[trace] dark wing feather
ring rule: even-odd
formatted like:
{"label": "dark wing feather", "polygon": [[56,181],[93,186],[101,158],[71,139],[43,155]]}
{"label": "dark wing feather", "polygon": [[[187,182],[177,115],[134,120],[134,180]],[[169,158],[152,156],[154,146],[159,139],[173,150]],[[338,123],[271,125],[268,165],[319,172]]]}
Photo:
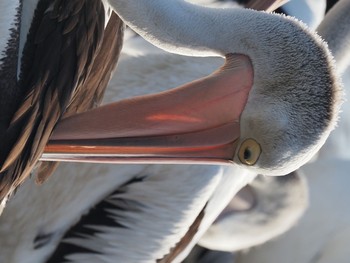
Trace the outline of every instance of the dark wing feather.
{"label": "dark wing feather", "polygon": [[[25,48],[23,52],[22,68],[19,85],[24,96],[18,102],[17,110],[13,116],[3,140],[11,139],[7,144],[7,149],[2,149],[2,154],[6,157],[0,161],[0,202],[10,194],[30,173],[40,156],[56,123],[75,99],[84,89],[93,67],[97,55],[101,49],[102,42],[104,38],[105,12],[103,4],[100,0],[57,0],[53,1],[41,0],[38,5]],[[86,96],[83,100],[92,99]]]}
{"label": "dark wing feather", "polygon": [[[83,112],[98,106],[101,102],[107,85],[110,79],[117,62],[121,50],[123,39],[123,23],[114,12],[107,25],[101,47],[95,58],[91,71],[88,77],[85,81],[82,89],[75,93],[68,108],[63,116],[63,118],[79,112]],[[42,183],[57,167],[58,163],[54,162],[42,162],[37,176],[37,182]],[[107,50],[110,52],[105,52]]]}
{"label": "dark wing feather", "polygon": [[[71,226],[71,228],[67,230],[55,250],[50,256],[46,263],[52,263],[65,262],[65,259],[71,255],[78,254],[99,254],[103,253],[101,250],[101,244],[107,244],[106,247],[111,246],[108,239],[101,237],[95,240],[96,244],[91,246],[92,242],[85,242],[93,239],[99,234],[109,234],[108,229],[122,228],[129,228],[121,223],[115,215],[119,211],[123,211],[132,207],[136,209],[143,206],[138,201],[125,199],[123,197],[129,186],[135,183],[142,182],[145,177],[141,176],[134,178],[122,185],[116,190],[111,193],[106,194],[104,198],[97,203],[78,220],[75,225]],[[35,239],[39,241],[42,236],[49,236],[49,234],[41,234]],[[72,238],[80,240],[77,242],[68,242]],[[102,227],[106,229],[106,231],[99,230],[98,227]]]}

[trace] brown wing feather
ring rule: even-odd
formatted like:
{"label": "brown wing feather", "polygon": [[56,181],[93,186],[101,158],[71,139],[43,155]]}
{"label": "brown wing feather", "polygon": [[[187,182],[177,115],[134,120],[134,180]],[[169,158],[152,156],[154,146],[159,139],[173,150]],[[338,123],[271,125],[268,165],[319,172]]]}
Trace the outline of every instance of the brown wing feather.
{"label": "brown wing feather", "polygon": [[[35,51],[23,58],[23,64],[20,85],[25,95],[20,101],[16,111],[8,128],[8,137],[14,138],[13,142],[8,149],[3,149],[6,157],[0,161],[0,202],[28,176],[41,154],[56,123],[65,112],[67,107],[77,100],[76,94],[81,94],[93,68],[94,63],[100,50],[104,37],[105,13],[103,3],[99,0],[57,0],[53,1],[41,0],[38,5],[35,15],[37,19],[32,27],[28,36],[28,40],[23,53],[29,50]],[[84,97],[88,100],[92,98]]]}
{"label": "brown wing feather", "polygon": [[[90,74],[83,84],[83,88],[74,94],[71,103],[63,116],[63,118],[79,112],[83,112],[100,105],[107,85],[115,68],[121,50],[122,44],[124,27],[122,22],[115,13],[113,13],[107,25],[105,32],[104,37],[100,51],[98,52],[93,64]],[[59,163],[53,162],[42,162],[38,171],[37,178],[37,183],[41,184],[52,174]],[[108,49],[111,52],[103,52]]]}

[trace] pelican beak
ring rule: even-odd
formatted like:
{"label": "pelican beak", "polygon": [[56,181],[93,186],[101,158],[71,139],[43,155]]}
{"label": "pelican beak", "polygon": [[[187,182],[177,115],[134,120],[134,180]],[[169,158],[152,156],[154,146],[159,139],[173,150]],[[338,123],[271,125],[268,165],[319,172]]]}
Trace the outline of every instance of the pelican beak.
{"label": "pelican beak", "polygon": [[204,78],[165,92],[152,95],[138,97],[106,105],[87,112],[75,115],[62,120],[57,125],[46,148],[41,160],[46,161],[69,161],[92,162],[127,163],[231,163],[236,151],[237,140],[240,135],[239,118],[246,104],[249,92],[253,84],[253,68],[249,58],[243,55],[226,55],[226,62],[224,66],[212,74]]}

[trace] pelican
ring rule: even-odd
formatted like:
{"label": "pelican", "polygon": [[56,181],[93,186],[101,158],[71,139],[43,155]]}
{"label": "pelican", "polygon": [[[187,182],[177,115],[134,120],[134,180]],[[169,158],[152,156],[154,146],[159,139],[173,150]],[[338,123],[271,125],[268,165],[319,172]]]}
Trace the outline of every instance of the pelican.
{"label": "pelican", "polygon": [[[117,177],[114,170],[105,173],[103,177],[95,177],[109,168],[80,168],[81,175],[71,176],[69,164],[66,169],[63,168],[62,176],[55,176],[45,185],[36,191],[30,190],[33,186],[33,181],[28,181],[13,200],[0,220],[7,223],[0,224],[4,232],[9,229],[16,229],[16,233],[2,242],[8,245],[12,242],[23,241],[15,247],[11,245],[12,252],[2,254],[6,262],[6,256],[21,262],[24,257],[26,261],[39,262],[45,260],[51,262],[59,260],[63,257],[67,258],[71,261],[82,261],[86,259],[98,261],[106,260],[107,254],[111,253],[121,261],[143,261],[159,259],[170,260],[169,257],[175,255],[177,262],[181,256],[174,253],[169,253],[169,247],[174,247],[188,231],[188,225],[196,237],[189,242],[194,242],[206,228],[197,225],[202,218],[207,223],[215,219],[214,215],[210,217],[203,217],[204,212],[208,209],[220,210],[225,206],[225,202],[220,195],[216,194],[215,202],[210,198],[214,191],[221,193],[228,199],[254,177],[245,167],[233,166],[221,167],[211,166],[203,168],[195,173],[191,173],[192,166],[183,167],[183,174],[189,173],[174,185],[168,182],[173,178],[175,183],[181,171],[168,171],[172,166],[155,166],[146,170],[143,166],[126,166],[128,171],[123,172],[123,166],[119,166],[120,173],[125,175]],[[54,211],[47,211],[47,206],[39,206],[38,210],[28,212],[20,210],[17,216],[18,222],[11,215],[14,207],[22,205],[24,201],[28,203],[49,203],[48,207],[56,207],[60,204],[68,204]],[[104,209],[110,212],[96,221],[94,214]],[[119,237],[114,241],[117,249],[111,249],[111,235]],[[91,182],[88,186],[84,185],[87,179],[86,174],[90,171]],[[76,182],[71,184],[64,184],[69,177]],[[168,232],[157,235],[160,225],[162,230]],[[141,244],[145,246],[142,250],[134,244]],[[231,176],[232,169],[236,172],[238,176]],[[102,191],[95,191],[97,185],[101,187]],[[82,223],[75,227],[69,228],[75,223]],[[96,209],[91,209],[92,203],[96,204]],[[146,192],[154,195],[145,195],[145,189],[150,189]],[[28,225],[34,225],[27,233]],[[107,201],[95,203],[102,199]],[[74,192],[76,196],[67,194]],[[79,217],[84,213],[88,216]],[[61,244],[57,247],[61,239]]]}
{"label": "pelican", "polygon": [[[268,65],[272,55],[275,59],[279,53],[281,59],[289,61],[290,65],[304,43],[295,44],[294,40],[296,33],[288,33],[294,38],[282,43],[270,43],[280,38],[276,35],[268,38],[263,42],[265,36],[259,36],[259,46],[255,45],[258,40],[251,34],[260,25],[265,16],[277,20],[273,25],[281,23],[281,31],[285,30],[287,25],[282,23],[287,21],[289,28],[293,28],[298,22],[292,20],[281,20],[280,16],[246,10],[229,10],[225,12],[221,9],[207,9],[179,1],[174,1],[166,4],[155,1],[140,3],[130,1],[126,3],[121,2],[110,2],[122,19],[137,32],[154,44],[168,51],[180,54],[203,56],[221,55],[226,57],[226,64],[218,71],[207,77],[166,93],[126,100],[62,120],[56,128],[43,160],[73,160],[109,162],[114,158],[120,158],[115,162],[148,162],[152,161],[167,162],[209,162],[214,163],[233,162],[254,173],[281,175],[298,168],[302,163],[308,161],[319,148],[323,136],[316,136],[318,146],[309,146],[312,131],[306,135],[301,147],[308,145],[308,149],[296,157],[290,157],[291,152],[295,152],[295,144],[290,142],[299,136],[291,134],[299,131],[308,132],[309,125],[299,129],[300,117],[308,119],[321,111],[312,107],[308,113],[306,104],[302,103],[302,111],[296,116],[289,116],[304,96],[298,93],[299,88],[310,96],[309,90],[305,90],[305,83],[286,83],[294,88],[281,91],[276,87],[264,92],[258,89],[262,83],[270,87],[283,84],[266,82],[266,76],[271,76],[279,70],[272,65],[273,71],[260,71],[259,62]],[[229,94],[238,92],[236,90],[221,92],[223,87],[228,87],[226,80],[230,78],[228,71],[243,68],[240,79],[231,79],[232,83],[242,81],[246,67],[245,56],[249,57],[254,69],[254,83],[245,104],[240,106],[242,113],[218,122],[208,122],[202,117],[211,114],[223,105],[215,102],[229,99]],[[209,137],[214,138],[222,137],[216,129],[225,123],[238,123],[239,118],[240,127],[231,127],[240,130],[236,137],[221,141],[209,141]],[[218,22],[220,29],[215,28],[215,24],[210,21],[229,20],[229,16],[238,15],[240,30],[233,26]],[[201,90],[213,83],[220,83],[215,86],[216,99],[207,100],[202,96],[208,94]],[[230,39],[223,44],[217,36],[213,42],[203,36],[205,31],[213,33],[219,32]],[[308,68],[312,59],[296,63],[296,69],[309,76],[312,68]],[[182,17],[181,21],[187,26],[179,32],[172,24],[177,14]],[[186,248],[193,246],[195,241],[204,233],[205,229],[197,226],[195,234]],[[293,58],[285,59],[284,45],[291,44],[297,49],[296,53],[287,53]],[[280,98],[288,105],[294,108],[286,113],[278,102]],[[217,202],[214,194],[204,211],[210,210]],[[207,227],[215,219],[209,216],[200,220]],[[158,21],[151,21],[137,10],[139,8],[152,17],[156,17]],[[341,92],[337,87],[333,92],[335,101],[339,101]],[[266,103],[261,110],[257,112],[256,105],[260,99]],[[284,132],[285,138],[279,132],[295,121],[290,131]],[[194,17],[188,14],[205,14],[202,21]],[[252,23],[256,14],[264,14],[257,23]],[[259,54],[259,48],[266,45],[274,51],[265,50]],[[232,181],[236,193],[243,186]],[[226,144],[232,141],[236,143],[229,151]],[[243,27],[244,41],[240,43],[240,31]],[[278,123],[268,123],[266,127],[262,118]],[[240,67],[231,61],[232,58],[239,60]],[[128,120],[127,125],[121,124],[122,117]],[[260,123],[259,131],[255,129],[254,123]],[[115,142],[116,150],[107,147]],[[227,44],[231,40],[233,44],[231,51]],[[234,105],[235,102],[227,102],[226,107]],[[250,181],[251,177],[246,177],[244,185]],[[245,43],[251,36],[255,41]],[[264,156],[264,149],[268,149],[268,155]],[[306,33],[305,27],[301,27],[301,32]],[[202,101],[198,103],[196,97],[201,97]],[[181,101],[181,108],[177,107],[177,102]],[[106,151],[100,157],[101,148]],[[151,127],[146,132],[142,130],[146,127]],[[191,144],[195,138],[199,143]],[[247,161],[244,156],[254,158]],[[321,101],[328,95],[322,94]],[[234,180],[241,182],[238,175]],[[161,24],[165,26],[160,28],[156,24]],[[193,22],[193,28],[187,28]],[[214,131],[210,136],[207,131]],[[323,62],[332,63],[330,59]],[[283,78],[277,75],[276,80]],[[250,29],[249,22],[254,25]],[[317,46],[323,45],[321,40]],[[313,96],[321,94],[317,91]],[[215,193],[223,192],[216,189]],[[234,53],[240,53],[236,58]],[[269,101],[269,96],[275,100]],[[109,118],[107,122],[102,117]]]}
{"label": "pelican", "polygon": [[[16,88],[2,88],[2,109],[3,115],[1,136],[3,145],[0,158],[1,168],[1,189],[0,200],[2,208],[9,195],[29,174],[41,155],[54,126],[64,113],[66,117],[73,113],[83,111],[90,107],[81,102],[80,98],[89,98],[89,102],[99,100],[93,98],[101,93],[99,87],[103,87],[106,83],[115,64],[121,41],[122,24],[118,18],[110,12],[110,7],[120,10],[118,6],[122,3],[96,0],[91,2],[80,1],[65,5],[60,1],[50,3],[32,0],[24,3],[20,1],[4,5],[3,11],[11,17],[9,24],[7,16],[3,16],[1,24],[5,29],[4,37],[6,41],[1,43],[2,63],[1,67],[2,73],[7,76],[2,79],[12,79],[3,85]],[[235,161],[247,164],[261,172],[272,173],[272,169],[278,173],[285,173],[298,167],[316,151],[324,142],[335,123],[339,90],[336,78],[333,74],[331,56],[318,37],[310,35],[307,30],[300,29],[296,22],[287,19],[285,23],[293,27],[304,37],[311,40],[315,48],[315,56],[322,56],[328,66],[324,67],[325,79],[317,82],[326,83],[324,90],[330,100],[323,103],[325,115],[314,121],[318,124],[324,123],[310,133],[315,139],[301,142],[302,146],[294,143],[285,147],[278,143],[274,145],[262,141],[258,142],[251,138],[242,139],[237,143],[213,149],[213,144],[227,144],[227,139],[207,143],[208,133],[204,134],[206,140],[202,146],[195,145],[195,149],[201,153],[199,157],[191,149],[191,156],[188,155],[188,149],[181,153],[173,152],[177,158],[196,161],[208,162],[221,160],[230,161],[235,155]],[[221,118],[216,118],[215,113],[205,125],[189,125],[188,121],[196,123],[204,121],[198,116],[179,116],[171,113],[167,116],[179,118],[184,125],[180,127],[177,119],[165,129],[165,134],[180,133],[221,126],[208,132],[223,132],[227,135],[233,132],[233,137],[229,141],[236,141],[238,137],[239,127],[231,123],[240,117],[249,89],[244,92],[240,92],[240,96],[236,96],[235,111],[232,115],[226,117],[224,113],[220,113]],[[125,103],[120,103],[112,112],[108,106],[103,108],[99,112],[107,111],[113,114],[112,118],[116,120],[108,129],[115,129],[119,131],[117,135],[112,132],[113,136],[161,135],[159,127],[154,127],[158,132],[154,133],[146,127],[150,124],[146,122],[144,128],[152,134],[136,131],[135,127],[123,127],[113,124],[118,123],[128,125],[125,121],[129,117],[122,114]],[[248,87],[253,85],[253,67],[256,60],[250,61],[252,53],[245,56],[230,56],[231,52],[245,54],[238,47],[237,51],[231,50],[218,53],[227,57],[229,62],[225,70],[233,65],[240,64],[234,71],[240,71],[246,75],[241,84]],[[197,50],[196,46],[191,47],[186,44],[175,43],[173,39],[167,39],[165,46],[180,53]],[[270,78],[265,78],[270,72],[254,68],[254,84],[266,84]],[[57,132],[53,139],[69,139],[72,132],[68,129],[63,136],[60,131],[65,130],[64,126],[73,124],[68,120],[57,127]],[[79,15],[96,17],[89,22],[87,27],[79,27]],[[210,55],[210,44],[203,41],[203,54]],[[108,48],[102,45],[109,41],[114,45],[112,54],[105,52]],[[39,181],[44,180],[50,168],[45,167],[39,175]],[[110,137],[109,131],[97,131],[99,139]],[[268,21],[278,20],[285,21],[279,16],[266,16]],[[272,149],[279,154],[279,158],[271,158],[274,154],[264,154]],[[151,10],[161,8],[157,3],[149,2]],[[81,125],[88,137],[96,132],[93,127],[89,135],[85,126]],[[218,80],[226,74],[218,74],[218,78],[213,75],[212,80]],[[149,105],[152,101],[142,99],[138,101]],[[77,42],[70,40],[81,33],[85,38],[74,38]],[[92,85],[99,90],[90,91],[88,84]],[[253,146],[255,150],[254,155],[247,149],[249,144],[249,149]],[[42,160],[54,160],[55,158],[44,156]],[[102,34],[107,30],[113,31],[114,39],[110,33]],[[214,150],[204,154],[202,148]],[[162,42],[162,31],[161,34],[156,42]],[[130,112],[136,122],[137,114]],[[254,88],[250,98],[256,97]],[[248,99],[248,105],[252,104],[254,99]],[[240,150],[240,158],[236,153],[236,148]],[[110,67],[105,68],[101,66],[102,62]],[[280,152],[281,148],[285,148],[285,155]],[[130,107],[141,109],[140,106],[134,105]],[[163,111],[155,106],[154,111]],[[262,16],[258,12],[251,16]],[[296,117],[286,113],[290,119]],[[245,161],[244,156],[253,158]],[[188,5],[189,9],[199,7]],[[176,123],[176,130],[170,127]],[[97,116],[90,112],[92,119]],[[180,92],[180,97],[185,97],[184,93]],[[83,134],[76,129],[75,134]],[[73,61],[74,55],[77,54],[77,59]],[[166,97],[160,95],[157,100]],[[184,137],[193,142],[193,138]],[[213,112],[222,110],[218,107]],[[190,40],[185,36],[184,42]],[[307,124],[307,128],[315,126]],[[172,96],[179,93],[171,92]],[[250,110],[245,110],[244,116]],[[202,116],[209,114],[201,112]],[[275,44],[282,45],[283,41]],[[112,60],[107,62],[106,57]],[[224,17],[225,21],[231,20]],[[54,37],[59,37],[56,42]],[[61,48],[61,53],[56,52]],[[268,83],[271,88],[273,83]],[[192,101],[186,102],[192,105]],[[270,129],[266,129],[267,135]],[[78,136],[81,139],[87,138]],[[236,21],[241,19],[232,19]],[[9,100],[5,99],[10,96]]]}
{"label": "pelican", "polygon": [[[269,43],[279,38],[278,33],[264,42],[264,35],[259,36],[259,47],[255,45],[258,40],[251,33],[257,28],[263,32],[263,28],[259,26],[264,17],[250,27],[249,25],[258,13],[249,10],[239,11],[230,10],[226,13],[221,9],[207,9],[179,1],[175,1],[167,3],[151,1],[141,3],[130,1],[126,3],[122,1],[115,2],[111,1],[111,5],[123,20],[137,32],[154,44],[168,51],[185,55],[209,56],[220,55],[226,57],[226,65],[212,75],[166,93],[126,100],[62,120],[57,126],[42,160],[74,160],[106,162],[114,161],[119,162],[164,162],[175,163],[179,161],[186,162],[208,162],[212,163],[233,162],[254,173],[282,175],[296,169],[304,162],[308,161],[324,141],[323,136],[316,136],[318,146],[312,146],[296,157],[288,156],[296,145],[288,140],[299,137],[291,134],[298,131],[299,120],[294,116],[282,114],[283,108],[278,106],[279,98],[283,98],[283,102],[293,107],[292,113],[303,96],[296,91],[301,87],[304,93],[305,83],[294,83],[292,89],[272,95],[278,89],[273,88],[266,92],[259,92],[259,83],[265,83],[265,77],[274,75],[278,71],[273,65],[273,71],[259,70],[263,67],[258,62],[268,66],[272,55],[276,59],[278,55],[292,64],[294,57],[306,43],[295,44],[294,40],[296,33],[288,33],[294,38],[284,42]],[[236,90],[221,93],[222,87],[227,87],[227,79],[232,76],[227,72],[241,67],[240,79],[231,79],[231,82],[242,81],[247,64],[243,61],[249,56],[254,73],[254,83],[247,99],[247,103],[241,106],[239,114],[219,122],[208,122],[202,117],[214,113],[221,105],[214,102],[228,99]],[[177,255],[178,247],[184,247],[183,238],[178,244],[165,259],[178,261],[183,257],[205,231],[206,227],[214,220],[213,213],[209,217],[200,212],[190,229],[191,237],[185,236],[186,250]],[[236,137],[221,141],[209,141],[209,138],[223,137],[216,128],[225,123],[238,123],[239,118],[240,127],[231,127],[240,130]],[[285,128],[287,119],[288,126],[294,120],[291,131],[284,133],[288,137],[281,141],[272,139],[281,127]],[[278,51],[278,47],[290,44],[299,50],[289,59],[285,58],[285,49]],[[220,83],[215,86],[216,99],[207,100],[202,96],[209,94],[203,89],[213,83]],[[296,69],[302,69],[300,74],[310,75],[311,68],[304,68],[310,66],[311,58],[306,61],[296,63]],[[242,177],[238,176],[230,181],[236,192],[244,185],[250,181],[252,177],[246,177],[243,184],[240,184]],[[302,111],[297,116],[307,118],[321,112],[314,107],[307,113],[307,106],[303,102]],[[229,39],[221,42],[219,36],[212,42],[204,36],[206,31],[214,34],[218,32]],[[220,20],[228,20],[231,15],[238,15],[237,26],[220,23]],[[218,203],[214,193],[203,212],[210,211]],[[277,125],[269,123],[265,130],[262,119],[278,120],[281,116],[281,121]],[[267,108],[257,112],[255,107],[260,99],[266,102]],[[302,148],[313,140],[310,135],[315,133],[310,130],[302,144]],[[341,91],[336,88],[331,92],[335,95],[331,101],[339,101]],[[270,25],[279,24],[281,17],[264,14],[267,18],[278,19]],[[273,52],[266,51],[259,53],[260,46],[274,47]],[[182,18],[179,27],[184,26],[180,30],[173,26],[178,16]],[[225,147],[232,141],[238,143],[229,150]],[[260,134],[270,137],[262,147],[263,139]],[[239,60],[240,67],[231,61],[232,58]],[[281,23],[281,33],[288,25]],[[287,20],[290,26],[299,22]],[[322,65],[331,64],[331,60],[325,60]],[[299,129],[307,132],[310,125]],[[226,45],[232,41],[233,45],[232,50]],[[112,143],[116,143],[116,149],[109,148]],[[268,102],[268,95],[276,99]],[[123,118],[128,120],[127,124],[120,122]],[[252,123],[260,123],[259,130]],[[251,37],[256,41],[245,43]],[[204,99],[197,104],[196,97]],[[236,104],[228,101],[226,107]],[[218,21],[218,28],[214,28],[216,24],[211,21]],[[215,193],[224,192],[218,187]],[[263,149],[267,149],[268,153],[265,157]],[[243,27],[244,37],[239,33]],[[270,118],[265,115],[277,113]],[[321,101],[329,95],[323,94]],[[247,161],[244,156],[254,158]],[[334,120],[326,124],[334,125]],[[198,143],[192,144],[195,137]],[[272,154],[271,147],[277,150]],[[291,94],[290,102],[286,97]],[[238,39],[244,38],[243,44]],[[208,135],[209,129],[214,134]],[[149,17],[158,19],[150,21]],[[277,75],[276,80],[283,78]],[[277,84],[268,83],[271,87]],[[233,31],[239,27],[238,33]],[[181,108],[177,107],[180,100]],[[192,22],[194,28],[189,28]],[[323,46],[319,41],[317,46]],[[151,127],[145,132],[145,127]],[[242,83],[240,87],[247,85]],[[276,106],[276,110],[270,108]]]}
{"label": "pelican", "polygon": [[[15,0],[1,2],[0,31],[1,35],[0,46],[0,110],[1,114],[0,123],[0,207],[3,208],[9,195],[17,188],[30,173],[41,155],[51,133],[56,123],[61,117],[84,111],[98,105],[115,66],[121,48],[123,29],[123,23],[111,10],[105,1],[97,0],[87,1],[75,0],[67,2],[57,0],[53,1],[35,0]],[[55,164],[46,164],[42,169],[39,175],[39,181],[43,181]]]}
{"label": "pelican", "polygon": [[[86,97],[95,102],[95,94],[100,94],[100,89],[91,92],[87,86],[92,83],[95,88],[106,84],[118,56],[122,24],[115,15],[110,12],[110,7],[124,14],[123,19],[132,27],[151,41],[170,51],[190,55],[218,55],[226,57],[226,65],[209,77],[168,93],[129,101],[107,106],[76,118],[68,118],[58,126],[52,139],[61,145],[60,140],[102,139],[106,145],[101,147],[109,152],[111,142],[103,140],[113,138],[124,145],[111,155],[118,156],[126,154],[128,158],[122,157],[122,163],[129,158],[141,162],[148,161],[187,162],[236,162],[263,174],[285,174],[301,166],[320,148],[333,128],[336,119],[340,90],[330,54],[319,38],[293,20],[248,10],[240,11],[204,8],[180,1],[160,4],[152,1],[144,4],[150,15],[143,14],[134,21],[133,16],[139,11],[137,1],[124,5],[122,1],[80,1],[65,5],[60,1],[50,3],[34,0],[5,4],[2,10],[11,16],[12,22],[8,23],[8,16],[3,16],[1,24],[6,28],[2,45],[2,74],[6,75],[4,86],[16,88],[2,88],[2,118],[1,185],[0,203],[2,208],[9,195],[29,174],[41,155],[54,127],[63,114],[67,115],[90,108],[79,100]],[[204,22],[215,26],[210,32],[224,32],[224,41],[213,42],[205,39]],[[288,66],[295,65],[287,72],[278,61],[286,55],[283,46],[288,44],[291,59]],[[189,19],[184,29],[182,22],[175,29],[169,21],[175,20],[175,13]],[[177,106],[170,103],[187,98],[186,104],[191,106],[179,115]],[[308,105],[314,105],[317,97],[320,116],[305,114]],[[300,65],[307,66],[302,72],[310,72],[317,69],[320,78],[305,73],[292,79]],[[127,140],[115,137],[129,137],[142,136],[137,140],[142,146],[130,148]],[[79,15],[96,17],[86,26],[79,27]],[[86,158],[88,149],[96,152],[96,146],[80,147],[73,145]],[[63,160],[52,155],[57,149],[51,144],[51,155],[42,156],[42,160]],[[166,22],[162,30],[153,22],[153,14]],[[207,83],[208,90],[214,83],[222,88],[210,93],[201,91]],[[265,106],[256,117],[253,105],[257,100]],[[101,46],[108,41],[112,42],[114,53],[110,56],[105,52],[108,48]],[[236,27],[231,36],[236,35],[227,50],[226,39],[231,29]],[[202,19],[200,15],[193,21],[189,20],[192,10],[195,14],[203,12],[209,17]],[[194,100],[203,94],[208,94],[193,112]],[[277,36],[275,32],[282,32],[292,31],[295,38]],[[300,50],[295,46],[307,46],[307,56],[298,56]],[[276,24],[280,24],[273,33],[265,34],[264,29]],[[39,181],[44,180],[50,168],[45,168],[39,175]],[[289,83],[283,93],[278,87],[287,78]],[[100,114],[114,119],[102,124]],[[263,124],[266,118],[276,121],[273,126]],[[266,49],[262,51],[253,45],[265,38],[260,46]],[[296,136],[310,128],[308,136]],[[235,88],[227,85],[228,81],[236,82]],[[167,145],[171,140],[173,144],[169,154]],[[102,34],[107,30],[113,31],[114,38],[109,34]],[[186,27],[191,24],[195,26],[190,33]],[[307,88],[315,85],[322,88],[318,90]],[[275,46],[273,54],[269,53],[271,44]],[[248,17],[253,17],[244,25],[240,25]],[[172,36],[168,34],[169,25],[174,32]],[[264,34],[258,39],[254,31]],[[110,161],[110,157],[104,154],[102,159]],[[207,19],[222,20],[217,24]],[[267,36],[277,39],[272,44]],[[80,38],[70,38],[80,34],[85,36]],[[269,90],[269,96],[264,95],[267,86]],[[293,81],[298,78],[304,80],[299,83]],[[272,58],[274,64],[266,67]],[[103,68],[101,62],[111,66]],[[269,102],[269,97],[274,98],[274,103]],[[144,147],[144,140],[151,147]],[[111,58],[112,62],[108,63],[106,57]],[[275,100],[282,95],[284,100]],[[265,25],[256,21],[267,21]],[[195,142],[193,137],[202,141]],[[78,125],[82,130],[74,129]],[[147,23],[147,28],[140,28]],[[303,99],[296,99],[300,95]]]}
{"label": "pelican", "polygon": [[[87,164],[62,164],[54,175],[41,187],[36,186],[33,178],[23,184],[9,203],[0,219],[0,245],[1,249],[0,262],[56,262],[67,257],[73,262],[79,262],[83,260],[112,262],[119,261],[127,262],[154,261],[169,254],[169,247],[174,246],[182,236],[187,233],[188,228],[203,210],[204,215],[197,232],[190,244],[182,244],[183,251],[173,261],[178,262],[186,256],[188,252],[236,192],[240,188],[256,176],[239,167],[199,166],[148,165],[144,166],[134,165],[122,166]],[[178,85],[191,79],[200,77],[210,72],[222,63],[222,59],[198,58],[178,56],[163,52],[151,47],[147,47],[147,53],[142,39],[131,38],[125,43],[116,73],[106,92],[105,103],[117,99],[138,95],[144,92],[160,91],[164,88],[163,83],[170,81],[169,85]],[[116,204],[108,208],[109,213],[103,210],[105,203],[112,201],[115,194]],[[93,211],[99,211],[98,221],[93,221]],[[101,229],[101,234],[96,235],[88,229]],[[168,78],[168,71],[176,73],[176,78]],[[132,69],[139,73],[134,75],[126,74]],[[285,190],[281,187],[280,191],[271,194],[280,194]],[[104,221],[109,215],[114,221]],[[284,180],[280,179],[277,185],[282,186]],[[7,237],[10,229],[12,238]],[[100,207],[100,210],[95,210],[94,207]]]}

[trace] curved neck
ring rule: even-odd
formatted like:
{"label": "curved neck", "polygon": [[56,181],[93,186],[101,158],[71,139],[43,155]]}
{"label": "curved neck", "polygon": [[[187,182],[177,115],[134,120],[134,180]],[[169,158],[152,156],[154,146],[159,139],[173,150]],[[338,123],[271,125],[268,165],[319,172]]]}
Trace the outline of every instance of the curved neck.
{"label": "curved neck", "polygon": [[183,55],[198,56],[223,56],[231,52],[227,50],[228,38],[230,38],[230,47],[238,47],[237,42],[241,39],[238,35],[242,30],[242,20],[244,21],[246,10],[236,8],[228,9],[224,9],[210,8],[196,5],[183,1],[175,1],[153,0],[146,1],[134,0],[109,0],[110,4],[124,21],[138,33],[155,45],[169,52]]}
{"label": "curved neck", "polygon": [[[210,8],[196,5],[180,0],[167,1],[161,0],[108,0],[110,5],[127,24],[144,38],[153,44],[169,52],[189,56],[225,56],[229,54],[240,54],[248,56],[252,62],[254,70],[254,84],[268,86],[272,86],[271,81],[280,81],[291,76],[299,69],[299,65],[308,65],[310,59],[327,51],[323,49],[321,41],[316,35],[309,31],[300,23],[293,19],[263,12],[240,8]],[[286,68],[286,61],[288,61],[288,68]]]}

